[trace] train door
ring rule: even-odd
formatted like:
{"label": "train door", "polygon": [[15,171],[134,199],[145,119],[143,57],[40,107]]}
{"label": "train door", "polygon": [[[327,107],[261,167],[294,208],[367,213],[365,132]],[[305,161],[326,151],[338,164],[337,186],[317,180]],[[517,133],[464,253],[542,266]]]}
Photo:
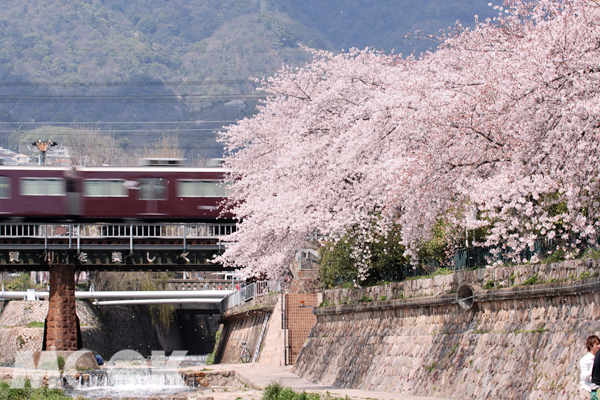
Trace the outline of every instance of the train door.
{"label": "train door", "polygon": [[139,199],[145,201],[145,210],[141,212],[141,214],[150,215],[159,215],[158,201],[162,201],[167,200],[167,180],[163,178],[141,178],[139,181]]}

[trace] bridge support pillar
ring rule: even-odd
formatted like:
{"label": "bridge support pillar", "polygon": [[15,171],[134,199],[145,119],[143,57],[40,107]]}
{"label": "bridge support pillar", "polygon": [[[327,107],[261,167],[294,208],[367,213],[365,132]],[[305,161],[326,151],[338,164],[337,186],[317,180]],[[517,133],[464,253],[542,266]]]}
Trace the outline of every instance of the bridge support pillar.
{"label": "bridge support pillar", "polygon": [[50,280],[49,307],[48,316],[46,320],[45,339],[44,350],[55,351],[61,350],[70,351],[78,350],[77,325],[75,294],[75,284],[74,277],[75,271],[73,265],[55,265],[50,267]]}

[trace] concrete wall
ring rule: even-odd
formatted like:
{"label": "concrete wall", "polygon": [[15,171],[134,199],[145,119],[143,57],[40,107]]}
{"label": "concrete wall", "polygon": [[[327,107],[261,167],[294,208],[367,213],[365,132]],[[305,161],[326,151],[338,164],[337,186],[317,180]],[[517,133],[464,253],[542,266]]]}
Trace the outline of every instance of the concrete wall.
{"label": "concrete wall", "polygon": [[270,316],[263,341],[263,346],[259,357],[258,362],[269,365],[280,366],[285,365],[285,341],[282,317],[282,307],[281,296],[278,296],[278,299]]}
{"label": "concrete wall", "polygon": [[215,357],[215,363],[237,363],[241,362],[242,341],[246,342],[251,355],[251,360],[254,355],[259,338],[266,318],[270,316],[273,310],[273,306],[264,306],[262,307],[253,309],[245,313],[235,314],[222,320],[223,327],[218,348]]}
{"label": "concrete wall", "polygon": [[[94,307],[89,302],[77,301],[76,308],[81,327],[83,347],[97,352],[107,359],[117,352],[124,349],[132,349],[145,356],[150,355],[152,350],[164,350],[168,353],[174,350],[184,350],[190,342],[195,350],[190,353],[201,354],[197,351],[208,353],[214,345],[214,334],[217,328],[216,321],[218,317],[207,315],[191,315],[182,322],[177,316],[169,332],[153,324],[146,306],[114,306]],[[0,315],[0,364],[12,364],[18,351],[37,351],[42,350],[43,328],[31,328],[27,326],[30,322],[43,322],[48,314],[48,301],[9,301]]]}
{"label": "concrete wall", "polygon": [[[527,399],[550,398],[564,399],[575,398],[578,387],[578,359],[585,354],[585,337],[600,330],[600,284],[597,278],[577,280],[581,276],[599,275],[599,262],[593,260],[510,268],[470,271],[418,281],[411,281],[367,289],[325,291],[324,300],[335,306],[316,308],[317,322],[293,370],[302,377],[311,381],[333,386],[404,392],[441,397]],[[534,286],[519,286],[483,291],[476,299],[475,308],[465,311],[456,304],[454,291],[461,282],[484,283],[490,280],[509,286],[523,282],[535,274],[540,279],[554,283]],[[359,302],[366,296],[375,301]]]}

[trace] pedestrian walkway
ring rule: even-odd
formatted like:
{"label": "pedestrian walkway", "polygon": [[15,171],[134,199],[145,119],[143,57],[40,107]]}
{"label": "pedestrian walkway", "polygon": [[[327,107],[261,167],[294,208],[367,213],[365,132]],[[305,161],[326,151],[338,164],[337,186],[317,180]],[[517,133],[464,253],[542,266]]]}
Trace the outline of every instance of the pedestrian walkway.
{"label": "pedestrian walkway", "polygon": [[308,381],[296,375],[292,372],[292,366],[273,366],[256,363],[249,364],[227,364],[211,365],[210,368],[216,371],[223,370],[235,371],[238,379],[251,388],[261,390],[270,384],[275,382],[285,387],[289,387],[296,391],[316,392],[325,394],[327,391],[331,396],[338,397],[347,397],[351,399],[364,400],[445,400],[438,397],[427,397],[417,396],[406,393],[375,391],[371,391],[359,389],[344,389],[315,384]]}

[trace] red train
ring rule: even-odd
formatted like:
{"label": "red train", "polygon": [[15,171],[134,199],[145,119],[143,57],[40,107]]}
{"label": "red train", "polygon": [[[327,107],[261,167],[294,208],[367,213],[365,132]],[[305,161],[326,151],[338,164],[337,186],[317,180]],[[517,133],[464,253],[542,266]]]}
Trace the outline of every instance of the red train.
{"label": "red train", "polygon": [[133,220],[202,222],[215,220],[221,213],[221,203],[227,195],[227,189],[221,182],[224,176],[223,168],[193,168],[174,166],[102,167],[81,167],[67,168],[20,166],[0,166],[0,219],[13,219],[67,221],[106,221]]}

